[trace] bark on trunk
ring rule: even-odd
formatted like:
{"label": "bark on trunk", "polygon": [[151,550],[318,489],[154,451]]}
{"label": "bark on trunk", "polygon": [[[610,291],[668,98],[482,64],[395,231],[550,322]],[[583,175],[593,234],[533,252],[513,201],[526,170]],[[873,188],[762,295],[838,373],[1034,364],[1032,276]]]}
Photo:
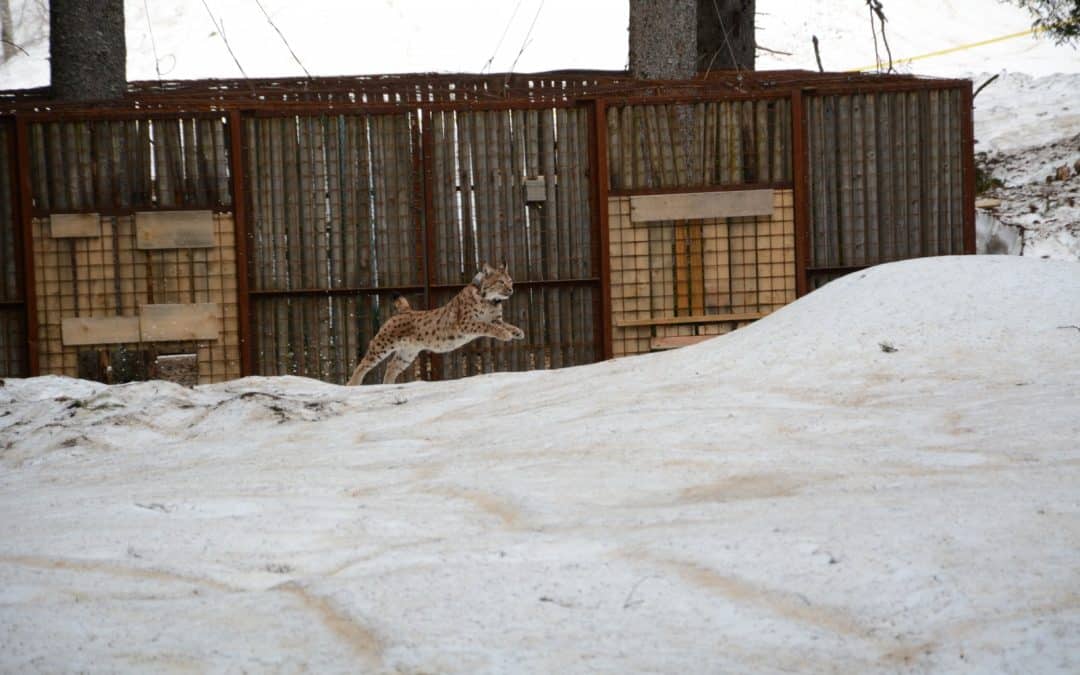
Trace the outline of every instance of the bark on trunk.
{"label": "bark on trunk", "polygon": [[755,50],[756,46],[754,30],[755,0],[698,0],[697,11],[697,64],[700,71],[735,69],[753,70],[755,66]]}
{"label": "bark on trunk", "polygon": [[8,61],[16,52],[14,30],[13,26],[9,0],[0,0],[0,40],[2,40],[2,62]]}
{"label": "bark on trunk", "polygon": [[121,97],[126,93],[126,54],[123,0],[53,0],[50,4],[50,33],[51,89],[53,98],[61,100],[103,100]]}
{"label": "bark on trunk", "polygon": [[631,75],[647,79],[689,79],[695,76],[697,68],[696,27],[697,0],[630,0],[629,43],[629,61]]}

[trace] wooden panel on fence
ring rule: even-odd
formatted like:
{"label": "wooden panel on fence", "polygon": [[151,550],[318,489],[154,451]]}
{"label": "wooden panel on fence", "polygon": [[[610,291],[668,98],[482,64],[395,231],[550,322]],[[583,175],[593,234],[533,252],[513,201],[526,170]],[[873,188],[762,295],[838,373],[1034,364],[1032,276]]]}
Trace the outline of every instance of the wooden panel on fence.
{"label": "wooden panel on fence", "polygon": [[104,344],[131,343],[140,342],[140,317],[116,316],[114,317],[74,317],[64,318],[61,325],[62,341],[65,346]]}
{"label": "wooden panel on fence", "polygon": [[678,348],[695,344],[714,337],[713,335],[696,335],[694,336],[677,336],[653,338],[650,342],[650,348],[653,350],[666,350]]}
{"label": "wooden panel on fence", "polygon": [[815,288],[840,275],[835,268],[856,268],[910,257],[956,253],[963,236],[961,175],[962,151],[955,141],[959,116],[952,103],[959,95],[958,90],[862,93],[807,96],[811,248],[811,286]]}
{"label": "wooden panel on fence", "polygon": [[766,215],[678,220],[634,221],[631,205],[636,196],[609,198],[609,218],[613,340],[613,352],[617,357],[691,342],[728,331],[762,317],[795,299],[794,214],[792,190],[765,190],[769,200]]}
{"label": "wooden panel on fence", "polygon": [[215,246],[213,214],[211,211],[152,211],[135,213],[136,231],[136,246],[140,249],[208,248]]}
{"label": "wooden panel on fence", "polygon": [[165,341],[214,340],[218,339],[221,311],[218,303],[198,303],[196,304],[149,304],[140,306],[139,328],[143,342]]}
{"label": "wooden panel on fence", "polygon": [[50,235],[55,238],[100,237],[102,229],[100,215],[96,213],[81,213],[79,214],[51,214],[50,219]]}
{"label": "wooden panel on fence", "polygon": [[742,313],[677,316],[660,316],[643,319],[619,319],[614,321],[614,325],[621,328],[630,327],[709,323],[738,322],[753,321],[766,315],[761,312],[742,312]]}
{"label": "wooden panel on fence", "polygon": [[36,122],[29,125],[31,186],[35,207],[45,210],[104,210],[128,208],[186,207],[220,208],[232,204],[228,184],[228,159],[224,146],[224,123],[222,115],[175,118]]}
{"label": "wooden panel on fence", "polygon": [[[100,219],[100,238],[58,239],[51,238],[48,218],[33,219],[35,283],[37,289],[39,353],[42,373],[78,376],[81,363],[95,362],[97,372],[108,373],[124,368],[130,354],[142,354],[152,361],[157,355],[175,353],[197,353],[200,384],[239,377],[239,334],[233,225],[230,214],[213,214],[215,247],[181,250],[137,249],[134,217],[107,217]],[[216,332],[201,328],[197,334],[215,338],[184,338],[147,344],[145,335],[125,333],[131,340],[108,348],[96,348],[92,345],[111,344],[111,340],[83,345],[65,344],[80,321],[92,326],[100,319],[134,316],[141,306],[167,303],[212,304],[218,308]],[[137,371],[153,377],[152,369]]]}
{"label": "wooden panel on fence", "polygon": [[700,219],[766,215],[771,215],[773,207],[773,190],[769,189],[752,190],[646,195],[630,196],[630,214],[632,222]]}
{"label": "wooden panel on fence", "polygon": [[651,104],[611,105],[607,107],[609,170],[610,189],[617,191],[771,182],[788,183],[792,182],[790,104],[788,98],[754,101],[718,101],[701,104]]}

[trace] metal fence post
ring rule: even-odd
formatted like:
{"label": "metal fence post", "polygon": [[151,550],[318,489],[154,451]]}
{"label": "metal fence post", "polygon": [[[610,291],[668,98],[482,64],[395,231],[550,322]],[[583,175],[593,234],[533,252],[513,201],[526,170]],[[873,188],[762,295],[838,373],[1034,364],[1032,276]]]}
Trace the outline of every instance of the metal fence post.
{"label": "metal fence post", "polygon": [[17,178],[17,198],[15,204],[15,210],[22,245],[23,261],[22,277],[23,281],[23,294],[26,322],[26,360],[28,375],[32,377],[40,375],[40,363],[36,287],[34,260],[32,209],[32,195],[30,175],[30,156],[27,121],[22,115],[15,115],[15,162],[12,171]]}
{"label": "metal fence post", "polygon": [[610,279],[610,235],[608,219],[608,172],[606,102],[603,98],[596,98],[590,110],[591,122],[590,154],[592,193],[594,199],[593,218],[593,268],[600,278],[599,300],[596,304],[600,315],[596,325],[598,333],[597,338],[602,360],[613,358],[612,309]]}
{"label": "metal fence post", "polygon": [[228,120],[230,151],[229,156],[234,224],[236,258],[238,327],[241,367],[241,375],[246,376],[253,375],[254,347],[251,321],[249,283],[251,276],[251,268],[247,196],[245,188],[246,176],[242,137],[243,137],[243,120],[240,110],[233,109],[228,112]]}
{"label": "metal fence post", "polygon": [[795,259],[796,297],[801,297],[809,292],[808,268],[810,259],[809,249],[810,235],[810,196],[808,154],[806,138],[807,123],[804,102],[803,90],[794,87],[791,94],[793,193],[795,239]]}

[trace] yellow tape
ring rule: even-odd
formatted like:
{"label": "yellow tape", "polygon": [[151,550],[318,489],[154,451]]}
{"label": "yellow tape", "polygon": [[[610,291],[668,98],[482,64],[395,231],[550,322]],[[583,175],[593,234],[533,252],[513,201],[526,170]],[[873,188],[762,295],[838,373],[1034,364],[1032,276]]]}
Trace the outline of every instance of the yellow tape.
{"label": "yellow tape", "polygon": [[[921,60],[995,43],[1027,36],[1034,36],[1045,29],[1040,26],[1023,31],[951,48],[936,51],[911,57],[893,60],[893,65]],[[849,72],[863,72],[877,70],[888,62],[878,64],[849,70]]]}

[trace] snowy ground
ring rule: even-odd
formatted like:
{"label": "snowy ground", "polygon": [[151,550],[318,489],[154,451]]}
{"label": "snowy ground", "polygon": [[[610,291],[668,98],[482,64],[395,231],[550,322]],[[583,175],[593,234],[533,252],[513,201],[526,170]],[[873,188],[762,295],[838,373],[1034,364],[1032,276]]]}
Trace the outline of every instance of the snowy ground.
{"label": "snowy ground", "polygon": [[5,381],[0,398],[0,672],[106,671],[525,672],[1078,672],[1080,656],[1080,265],[1014,256],[921,259],[879,267],[841,279],[744,330],[682,350],[556,371],[486,376],[452,382],[344,388],[299,378],[251,378],[192,390],[161,382],[110,387],[57,377]]}

